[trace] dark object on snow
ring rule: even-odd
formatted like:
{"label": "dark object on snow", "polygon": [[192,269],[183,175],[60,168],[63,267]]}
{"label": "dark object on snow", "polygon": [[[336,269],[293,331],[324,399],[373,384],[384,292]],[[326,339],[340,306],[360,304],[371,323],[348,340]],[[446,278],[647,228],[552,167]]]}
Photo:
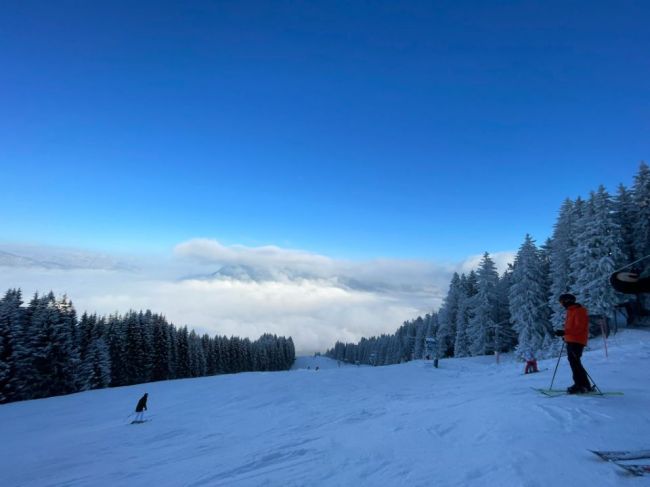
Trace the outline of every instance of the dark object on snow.
{"label": "dark object on snow", "polygon": [[566,307],[576,302],[576,296],[572,294],[568,293],[564,293],[566,294],[561,294],[559,297],[559,301],[562,305]]}
{"label": "dark object on snow", "polygon": [[147,405],[148,393],[145,393],[140,399],[137,404],[135,411],[136,413],[140,413],[147,409]]}
{"label": "dark object on snow", "polygon": [[568,360],[571,368],[574,384],[567,389],[568,394],[591,392],[593,388],[589,380],[588,375],[581,362],[581,358],[584,347],[581,343],[567,342],[566,344]]}
{"label": "dark object on snow", "polygon": [[615,451],[601,451],[589,450],[593,453],[597,455],[604,460],[609,461],[625,461],[641,459],[650,459],[650,450],[637,450]]}
{"label": "dark object on snow", "polygon": [[630,473],[636,476],[644,476],[650,474],[650,465],[639,464],[639,465],[624,464],[616,462],[612,462],[618,466],[624,469]]}
{"label": "dark object on snow", "polygon": [[575,384],[567,388],[567,393],[568,395],[577,394],[584,394],[594,392],[595,389],[591,386],[587,387],[580,387]]}
{"label": "dark object on snow", "polygon": [[[563,389],[554,389],[532,388],[535,390],[545,395],[545,396],[554,397],[564,396],[569,395],[567,391]],[[590,392],[586,392],[579,395],[588,396],[602,396],[600,397],[609,396],[622,396],[625,394],[620,391],[603,391],[593,390]]]}
{"label": "dark object on snow", "polygon": [[640,278],[639,273],[635,272],[619,271],[611,275],[610,282],[613,288],[617,291],[626,294],[650,293],[650,277]]}
{"label": "dark object on snow", "polygon": [[554,331],[555,336],[559,337],[563,337],[565,333],[564,330],[559,329]]}
{"label": "dark object on snow", "polygon": [[535,358],[531,358],[526,361],[526,363],[524,373],[526,374],[539,372],[536,359]]}

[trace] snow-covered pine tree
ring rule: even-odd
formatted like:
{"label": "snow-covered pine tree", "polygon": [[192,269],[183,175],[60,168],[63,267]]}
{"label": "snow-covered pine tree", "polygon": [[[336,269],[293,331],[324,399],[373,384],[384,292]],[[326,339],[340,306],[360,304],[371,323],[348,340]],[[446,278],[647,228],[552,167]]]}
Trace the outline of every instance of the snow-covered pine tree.
{"label": "snow-covered pine tree", "polygon": [[[557,357],[560,351],[563,341],[556,338],[553,332],[552,309],[547,298],[546,314],[548,323],[550,327],[549,334],[545,336],[542,346],[543,353],[540,358],[547,357]],[[550,237],[540,249],[540,255],[542,274],[544,277],[543,285],[545,290],[545,296],[548,298],[551,294],[551,262],[552,242]]]}
{"label": "snow-covered pine tree", "polygon": [[[633,186],[633,207],[633,240],[636,260],[637,259],[650,255],[650,167],[643,161],[635,178]],[[647,260],[642,263],[646,269],[650,266]]]}
{"label": "snow-covered pine tree", "polygon": [[285,368],[288,369],[294,364],[295,360],[295,347],[293,341],[291,337],[285,339]]}
{"label": "snow-covered pine tree", "polygon": [[500,344],[499,352],[507,352],[513,349],[517,343],[517,333],[514,329],[510,315],[509,300],[509,291],[512,284],[512,263],[509,263],[503,274],[499,279],[497,286],[497,325],[500,335]]}
{"label": "snow-covered pine tree", "polygon": [[212,352],[211,352],[213,363],[214,361],[213,370],[213,374],[215,375],[220,373],[221,369],[221,362],[219,342],[218,336],[216,336],[211,339],[211,346]]}
{"label": "snow-covered pine tree", "polygon": [[110,355],[111,369],[111,381],[110,386],[115,387],[129,384],[128,370],[127,363],[128,363],[125,339],[126,339],[125,326],[124,320],[116,314],[108,317],[107,322],[105,339],[108,345]]}
{"label": "snow-covered pine tree", "polygon": [[634,243],[634,231],[635,223],[633,195],[623,184],[619,184],[616,197],[613,202],[615,222],[620,226],[621,240],[621,250],[625,257],[626,263],[631,263],[637,259]]}
{"label": "snow-covered pine tree", "polygon": [[261,344],[257,343],[255,347],[255,353],[256,369],[262,371],[266,371],[270,370],[271,365],[270,363],[270,359],[267,352],[266,348]]}
{"label": "snow-covered pine tree", "polygon": [[467,357],[471,355],[470,350],[470,343],[467,331],[470,315],[469,311],[471,307],[471,299],[470,292],[473,296],[475,290],[470,288],[476,283],[470,284],[465,274],[461,274],[458,295],[458,306],[456,318],[456,333],[454,347],[454,357]]}
{"label": "snow-covered pine tree", "polygon": [[125,317],[125,327],[126,362],[127,378],[128,384],[136,384],[146,382],[147,376],[146,372],[147,362],[146,364],[147,357],[144,340],[144,334],[142,328],[142,313],[137,313],[134,311],[129,311]]}
{"label": "snow-covered pine tree", "polygon": [[501,348],[502,331],[497,324],[498,303],[497,296],[498,274],[494,263],[487,252],[485,252],[476,273],[477,279],[477,293],[472,299],[471,317],[467,329],[470,342],[470,352],[474,355],[485,355]]}
{"label": "snow-covered pine tree", "polygon": [[16,370],[18,361],[20,356],[24,313],[22,307],[22,292],[18,289],[9,289],[0,301],[0,403],[8,402],[13,400],[18,399],[17,395]]}
{"label": "snow-covered pine tree", "polygon": [[573,221],[577,217],[573,200],[567,199],[561,206],[549,247],[549,279],[550,283],[549,298],[549,305],[551,309],[551,323],[554,328],[561,329],[564,323],[565,311],[559,302],[559,296],[570,291],[573,286],[570,263],[575,246],[574,228]]}
{"label": "snow-covered pine tree", "polygon": [[76,390],[76,378],[75,374],[78,361],[78,357],[71,328],[69,324],[71,313],[71,303],[57,300],[52,292],[42,297],[35,296],[30,303],[30,320],[26,327],[27,353],[19,365],[23,374],[23,398],[39,398],[70,393]]}
{"label": "snow-covered pine tree", "polygon": [[215,359],[214,350],[212,346],[212,341],[207,333],[201,336],[201,344],[205,358],[206,364],[206,375],[216,375],[216,363]]}
{"label": "snow-covered pine tree", "polygon": [[394,363],[390,353],[392,352],[389,337],[383,334],[379,337],[378,336],[376,354],[375,365],[385,365]]}
{"label": "snow-covered pine tree", "polygon": [[[83,351],[80,351],[81,362],[80,371],[80,388],[84,390],[108,387],[111,381],[111,361],[109,347],[105,338],[107,334],[107,327],[104,318],[97,318],[96,314],[89,317],[85,313],[80,323],[80,333],[86,335],[83,341]],[[82,328],[81,323],[85,321],[85,326]]]}
{"label": "snow-covered pine tree", "polygon": [[171,339],[168,326],[165,319],[160,316],[154,316],[152,324],[152,336],[153,340],[152,349],[151,380],[156,381],[169,379],[172,375],[171,368]]}
{"label": "snow-covered pine tree", "polygon": [[456,333],[456,319],[458,307],[458,300],[460,281],[460,277],[458,273],[454,273],[449,288],[447,295],[440,309],[438,316],[438,327],[436,337],[436,341],[438,348],[438,357],[453,356]]}
{"label": "snow-covered pine tree", "polygon": [[387,339],[388,343],[386,356],[385,358],[384,365],[396,364],[401,362],[401,349],[400,351],[401,340],[395,335],[390,335]]}
{"label": "snow-covered pine tree", "polygon": [[[242,367],[241,371],[249,371],[253,370],[252,363],[252,354],[251,347],[252,345],[250,339],[244,338],[239,340],[240,352]],[[272,342],[269,346],[270,358],[274,359],[273,347]]]}
{"label": "snow-covered pine tree", "polygon": [[229,344],[227,339],[224,335],[217,338],[219,343],[219,361],[220,367],[219,369],[220,373],[227,373],[231,372],[231,365]]}
{"label": "snow-covered pine tree", "polygon": [[64,394],[79,391],[79,374],[80,362],[77,331],[77,314],[72,302],[68,298],[66,294],[56,303],[59,311],[60,318],[60,325],[62,329],[62,336],[70,341],[66,345],[67,349],[61,353],[64,353],[62,360],[65,371],[62,373],[68,382],[63,393]]}
{"label": "snow-covered pine tree", "polygon": [[241,351],[239,344],[239,337],[231,336],[228,342],[230,353],[230,365],[231,371],[236,372],[240,372],[245,368],[242,362]]}
{"label": "snow-covered pine tree", "polygon": [[97,316],[84,313],[81,318],[77,326],[77,336],[80,364],[77,376],[79,390],[88,390],[92,388],[91,385],[94,368],[93,358],[89,352],[94,339],[94,331],[97,321]]}
{"label": "snow-covered pine tree", "polygon": [[94,327],[97,321],[97,315],[90,315],[86,312],[84,312],[77,326],[77,341],[81,360],[83,361],[86,351],[92,339]]}
{"label": "snow-covered pine tree", "polygon": [[109,349],[104,338],[99,336],[97,339],[93,340],[88,351],[88,357],[93,366],[92,373],[89,379],[88,384],[90,389],[96,389],[108,387],[111,380],[111,366]]}
{"label": "snow-covered pine tree", "polygon": [[413,353],[415,359],[422,359],[424,354],[424,340],[426,332],[426,322],[430,319],[430,315],[428,313],[423,320],[423,317],[418,317],[415,321],[415,331],[414,348]]}
{"label": "snow-covered pine tree", "polygon": [[170,373],[169,379],[174,379],[178,378],[178,332],[175,326],[167,323],[166,327],[168,331],[170,347],[170,353],[169,357],[170,363],[169,365]]}
{"label": "snow-covered pine tree", "polygon": [[609,276],[624,260],[621,248],[621,237],[620,228],[614,218],[612,200],[602,184],[596,192],[592,192],[582,217],[581,222],[582,231],[578,237],[578,242],[571,260],[572,275],[575,281],[575,293],[591,314],[609,317],[613,315],[614,308],[618,301],[615,292],[609,283]]}
{"label": "snow-covered pine tree", "polygon": [[147,382],[151,381],[151,377],[153,360],[153,326],[154,322],[158,317],[153,314],[151,310],[147,310],[143,313],[141,310],[139,313],[139,320],[141,324],[140,328],[142,335],[143,354],[144,358],[143,382]]}
{"label": "snow-covered pine tree", "polygon": [[177,357],[177,378],[186,378],[191,377],[192,372],[191,369],[190,354],[189,333],[186,325],[178,330],[177,337],[178,354]]}
{"label": "snow-covered pine tree", "polygon": [[206,362],[200,338],[193,329],[189,335],[189,348],[190,370],[192,377],[200,377],[205,375]]}
{"label": "snow-covered pine tree", "polygon": [[[549,237],[539,249],[539,253],[541,262],[542,275],[544,276],[544,287],[546,291],[546,296],[548,297],[550,290],[551,281],[550,278],[550,266],[551,244],[551,240]],[[550,306],[548,310],[550,321]]]}
{"label": "snow-covered pine tree", "polygon": [[416,327],[414,321],[409,321],[404,324],[403,329],[401,332],[400,349],[400,354],[401,359],[411,360],[413,356],[415,347]]}
{"label": "snow-covered pine tree", "polygon": [[531,356],[542,357],[545,338],[551,334],[552,327],[548,319],[547,294],[542,259],[533,239],[528,233],[516,256],[512,273],[512,284],[509,291],[509,304],[511,320],[518,335],[518,344],[516,348],[516,353],[520,358],[527,359]]}

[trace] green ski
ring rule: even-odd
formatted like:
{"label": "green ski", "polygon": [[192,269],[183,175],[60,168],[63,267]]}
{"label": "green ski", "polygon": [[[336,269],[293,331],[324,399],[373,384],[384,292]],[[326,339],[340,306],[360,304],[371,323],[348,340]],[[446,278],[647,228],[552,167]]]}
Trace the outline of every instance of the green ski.
{"label": "green ski", "polygon": [[[569,395],[566,390],[556,389],[532,388],[535,390],[549,397],[556,397],[560,396]],[[583,396],[621,396],[625,393],[618,391],[607,391],[603,392],[595,391],[579,394],[572,394],[570,395]]]}

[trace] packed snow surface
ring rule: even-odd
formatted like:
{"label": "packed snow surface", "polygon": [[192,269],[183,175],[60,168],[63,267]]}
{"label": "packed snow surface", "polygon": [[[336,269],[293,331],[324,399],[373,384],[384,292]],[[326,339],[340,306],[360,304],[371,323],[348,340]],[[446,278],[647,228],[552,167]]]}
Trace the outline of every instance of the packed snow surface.
{"label": "packed snow surface", "polygon": [[[522,375],[523,365],[506,356],[497,365],[493,357],[441,360],[439,370],[422,361],[384,367],[339,366],[323,357],[301,358],[295,371],[269,373],[250,373],[154,383],[96,391],[0,406],[0,483],[4,486],[317,486],[575,486],[648,485],[648,477],[632,477],[617,466],[597,458],[588,449],[626,450],[650,448],[650,332],[628,329],[609,339],[609,358],[605,357],[602,339],[593,340],[583,359],[587,369],[602,390],[623,391],[625,396],[594,397],[580,396],[545,397],[530,388],[549,386],[556,360],[541,361],[540,367],[548,369],[537,374]],[[132,426],[128,417],[142,393],[149,392],[149,422]],[[569,364],[562,357],[555,384],[564,387],[571,384]]]}

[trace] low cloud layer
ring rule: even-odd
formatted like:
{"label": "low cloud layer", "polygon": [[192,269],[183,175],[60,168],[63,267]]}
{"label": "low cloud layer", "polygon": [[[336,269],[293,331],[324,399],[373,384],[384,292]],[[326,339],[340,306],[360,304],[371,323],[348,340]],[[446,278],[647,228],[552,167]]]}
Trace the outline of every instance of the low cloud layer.
{"label": "low cloud layer", "polygon": [[[467,271],[480,257],[472,256],[464,262],[442,264],[429,261],[388,260],[354,261],[339,260],[308,252],[271,246],[259,247],[225,246],[215,240],[195,239],[178,245],[170,258],[161,258],[155,261],[102,255],[82,251],[41,247],[0,246],[0,290],[20,286],[28,300],[31,293],[53,291],[58,294],[68,293],[79,312],[123,313],[131,309],[149,309],[163,314],[176,325],[187,325],[201,332],[255,338],[266,332],[293,337],[299,353],[310,353],[331,347],[337,340],[356,341],[362,337],[392,332],[404,321],[437,309],[443,300],[453,271]],[[502,270],[511,253],[503,253],[496,261]]]}

